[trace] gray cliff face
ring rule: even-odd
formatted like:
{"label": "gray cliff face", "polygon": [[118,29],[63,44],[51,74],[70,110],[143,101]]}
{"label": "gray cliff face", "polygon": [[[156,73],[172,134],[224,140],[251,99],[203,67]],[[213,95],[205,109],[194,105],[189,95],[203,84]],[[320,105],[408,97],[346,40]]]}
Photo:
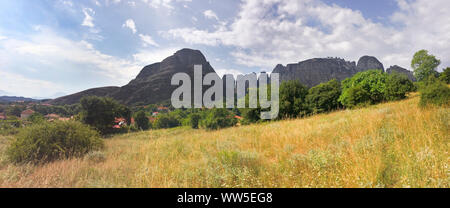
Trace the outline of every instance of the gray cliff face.
{"label": "gray cliff face", "polygon": [[408,78],[409,79],[414,82],[416,81],[416,79],[413,73],[413,72],[399,66],[395,65],[390,67],[386,70],[386,73],[390,74],[394,72],[395,72],[406,75]]}
{"label": "gray cliff face", "polygon": [[353,76],[357,73],[371,69],[384,69],[383,65],[374,57],[364,56],[358,61],[358,65],[354,62],[345,61],[344,59],[336,58],[317,58],[311,59],[294,64],[288,64],[286,67],[280,64],[275,67],[272,73],[279,73],[281,81],[299,80],[303,84],[309,87],[315,86],[319,84],[327,82],[333,79],[340,81]]}

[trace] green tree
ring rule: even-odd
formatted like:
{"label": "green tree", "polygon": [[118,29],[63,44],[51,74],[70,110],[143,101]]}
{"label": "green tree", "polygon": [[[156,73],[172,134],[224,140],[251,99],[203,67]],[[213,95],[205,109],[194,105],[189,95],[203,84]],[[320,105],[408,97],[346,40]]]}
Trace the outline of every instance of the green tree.
{"label": "green tree", "polygon": [[81,119],[84,123],[89,125],[95,128],[103,135],[107,134],[112,133],[112,127],[114,124],[115,118],[120,117],[125,117],[129,116],[129,112],[128,108],[120,104],[116,101],[110,98],[102,97],[91,96],[89,97],[83,97],[80,102],[82,111],[81,114]]}
{"label": "green tree", "polygon": [[419,82],[427,79],[428,77],[433,76],[438,76],[436,69],[440,64],[441,63],[439,59],[437,59],[434,55],[428,54],[428,50],[420,50],[414,54],[411,64],[411,66],[414,70],[414,74],[416,78]]}
{"label": "green tree", "polygon": [[300,82],[296,80],[291,80],[293,81],[283,82],[280,86],[280,110],[279,115],[283,118],[292,118],[300,116],[304,116],[307,112],[307,108],[305,100],[308,93],[308,88],[300,83]]}
{"label": "green tree", "polygon": [[343,96],[340,97],[340,102],[346,107],[351,108],[368,105],[371,103],[370,94],[364,89],[360,86],[355,86],[350,88],[349,88],[344,92]]}
{"label": "green tree", "polygon": [[415,87],[412,81],[405,75],[394,72],[394,73],[388,75],[386,82],[385,98],[389,101],[393,101],[400,100],[406,98],[406,94],[415,90]]}
{"label": "green tree", "polygon": [[6,114],[10,116],[13,116],[20,117],[23,110],[24,112],[25,108],[26,107],[19,105],[15,105],[8,107],[6,111]]}
{"label": "green tree", "polygon": [[443,82],[447,84],[450,84],[450,67],[447,67],[447,68],[443,70],[443,71],[440,75],[439,79]]}
{"label": "green tree", "polygon": [[150,123],[148,118],[145,112],[144,111],[140,111],[136,114],[135,119],[135,121],[138,128],[142,130],[148,130],[150,127]]}
{"label": "green tree", "polygon": [[[345,107],[355,107],[355,104],[358,105],[358,103],[352,103],[355,102],[363,102],[360,104],[364,104],[368,103],[371,104],[375,104],[385,100],[386,82],[388,75],[381,70],[367,70],[369,71],[360,72],[352,77],[347,79],[342,82],[342,93],[339,100]],[[351,96],[359,96],[355,98],[351,98]],[[368,96],[368,100],[366,100],[366,96]]]}
{"label": "green tree", "polygon": [[308,94],[306,97],[306,102],[309,108],[312,113],[321,113],[326,112],[337,109],[340,105],[339,98],[341,94],[341,86],[340,82],[335,79],[328,82],[320,84],[310,89]]}

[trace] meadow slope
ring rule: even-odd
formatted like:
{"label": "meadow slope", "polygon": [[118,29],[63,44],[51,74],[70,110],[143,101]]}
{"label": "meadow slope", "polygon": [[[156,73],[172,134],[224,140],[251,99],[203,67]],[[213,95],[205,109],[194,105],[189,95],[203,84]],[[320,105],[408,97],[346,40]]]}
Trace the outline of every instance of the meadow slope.
{"label": "meadow slope", "polygon": [[71,159],[37,166],[29,165],[13,165],[6,161],[4,151],[10,137],[0,137],[0,187],[446,187],[450,187],[449,151],[450,131],[450,108],[432,108],[422,109],[418,107],[418,97],[414,96],[408,100],[377,105],[362,109],[341,111],[302,119],[272,122],[263,124],[231,128],[217,131],[194,130],[187,128],[151,131],[122,135],[105,140],[106,146],[102,153],[92,154],[88,157]]}

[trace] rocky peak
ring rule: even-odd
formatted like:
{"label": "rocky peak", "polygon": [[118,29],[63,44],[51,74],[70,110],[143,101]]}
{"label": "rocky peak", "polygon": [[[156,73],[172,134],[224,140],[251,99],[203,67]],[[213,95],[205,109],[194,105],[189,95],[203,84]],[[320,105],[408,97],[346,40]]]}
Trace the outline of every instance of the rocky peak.
{"label": "rocky peak", "polygon": [[375,57],[371,56],[364,56],[360,58],[357,65],[357,69],[359,72],[368,70],[373,69],[379,69],[384,71],[384,67],[382,63]]}
{"label": "rocky peak", "polygon": [[394,72],[395,72],[406,75],[411,81],[415,82],[416,80],[416,79],[412,71],[410,71],[397,65],[396,65],[389,67],[386,71],[386,73],[390,74]]}

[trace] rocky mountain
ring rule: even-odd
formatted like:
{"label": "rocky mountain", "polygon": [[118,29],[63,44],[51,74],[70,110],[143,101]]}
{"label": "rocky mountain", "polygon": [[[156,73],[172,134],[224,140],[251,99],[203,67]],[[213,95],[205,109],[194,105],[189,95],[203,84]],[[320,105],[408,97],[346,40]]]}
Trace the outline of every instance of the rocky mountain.
{"label": "rocky mountain", "polygon": [[136,78],[134,79],[128,84],[122,87],[114,87],[96,88],[52,100],[50,103],[55,104],[70,104],[77,103],[82,97],[91,95],[112,97],[122,103],[127,104],[133,104],[137,103],[152,104],[170,100],[172,92],[179,86],[171,86],[171,79],[174,74],[181,72],[188,73],[193,83],[194,71],[194,65],[203,65],[202,74],[215,73],[214,70],[201,52],[197,50],[187,49],[182,49],[171,56],[158,63],[151,64],[143,68]]}
{"label": "rocky mountain", "polygon": [[[136,78],[126,85],[122,87],[104,87],[91,89],[71,95],[66,96],[50,101],[51,104],[73,104],[78,102],[83,96],[104,96],[111,97],[125,104],[134,104],[138,103],[149,104],[159,103],[170,100],[172,92],[179,86],[171,86],[171,79],[174,74],[181,72],[187,73],[193,81],[194,71],[194,65],[203,65],[203,75],[210,73],[216,73],[212,67],[201,52],[197,50],[187,49],[182,49],[171,56],[158,63],[151,64],[143,68]],[[307,60],[294,64],[289,64],[286,66],[279,64],[274,68],[273,73],[279,73],[281,78],[280,82],[292,80],[298,80],[309,87],[315,86],[333,79],[341,81],[354,75],[359,72],[371,69],[380,69],[384,70],[384,66],[377,58],[370,56],[364,56],[359,59],[357,63],[338,58],[316,58]],[[411,72],[398,66],[394,66],[387,69],[388,74],[394,71],[406,74],[413,79]],[[206,86],[202,88],[205,90],[210,87]],[[224,86],[224,92],[227,87],[228,86]]]}
{"label": "rocky mountain", "polygon": [[8,103],[13,102],[39,102],[39,100],[35,99],[22,97],[12,96],[0,96],[0,102]]}
{"label": "rocky mountain", "polygon": [[371,69],[380,69],[384,70],[383,64],[374,57],[368,56],[364,56],[359,59],[358,64],[338,58],[317,58],[311,59],[294,64],[288,64],[286,67],[280,64],[275,67],[272,73],[279,73],[281,81],[297,80],[309,87],[315,86],[321,83],[327,82],[333,79],[341,81],[359,72]]}
{"label": "rocky mountain", "polygon": [[391,73],[396,72],[401,74],[405,74],[411,81],[415,82],[416,81],[416,77],[415,79],[413,72],[399,66],[395,65],[390,67],[385,71],[390,74]]}

